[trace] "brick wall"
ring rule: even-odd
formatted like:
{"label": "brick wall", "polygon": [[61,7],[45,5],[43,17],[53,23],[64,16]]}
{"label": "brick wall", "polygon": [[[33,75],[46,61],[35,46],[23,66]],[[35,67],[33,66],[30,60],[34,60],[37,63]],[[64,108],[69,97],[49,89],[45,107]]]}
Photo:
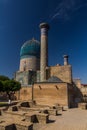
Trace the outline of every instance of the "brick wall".
{"label": "brick wall", "polygon": [[22,87],[20,91],[16,92],[16,95],[17,99],[24,100],[31,100],[32,98],[32,87]]}
{"label": "brick wall", "polygon": [[41,83],[43,84],[39,83],[41,84],[34,84],[34,101],[35,99],[37,103],[42,104],[47,104],[52,105],[56,103],[58,103],[64,106],[67,106],[68,104],[67,88],[67,83]]}
{"label": "brick wall", "polygon": [[71,65],[62,66],[60,65],[58,66],[53,66],[49,67],[48,72],[49,77],[54,76],[56,76],[64,82],[71,83],[72,83],[72,69]]}
{"label": "brick wall", "polygon": [[[71,84],[63,83],[37,83],[39,84],[34,84],[33,89],[33,97],[34,97],[33,99],[39,104],[43,104],[52,105],[57,103],[64,106],[70,106],[73,100],[72,99],[72,91],[73,90],[69,91],[70,89],[68,88],[73,88],[69,85]],[[17,99],[24,100],[32,100],[32,87],[22,87],[21,91],[20,89],[20,94],[18,91],[16,94]]]}

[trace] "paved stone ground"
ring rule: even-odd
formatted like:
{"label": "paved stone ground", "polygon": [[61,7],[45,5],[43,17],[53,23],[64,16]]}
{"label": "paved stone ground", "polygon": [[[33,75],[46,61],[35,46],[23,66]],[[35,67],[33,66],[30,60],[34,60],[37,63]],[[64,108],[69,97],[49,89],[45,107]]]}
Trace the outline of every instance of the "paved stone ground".
{"label": "paved stone ground", "polygon": [[[74,109],[68,109],[67,111],[63,111],[62,114],[63,115],[54,116],[50,116],[50,121],[51,119],[50,123],[46,124],[42,125],[44,124],[37,124],[39,123],[34,124],[34,130],[87,130],[87,110],[82,110],[78,108]],[[16,119],[14,120],[19,120],[19,118],[13,118],[16,116],[7,115],[2,116],[4,117],[0,117],[0,120],[3,120],[7,118],[7,120],[12,120]]]}
{"label": "paved stone ground", "polygon": [[56,121],[54,123],[50,123],[45,126],[44,127],[44,128],[38,130],[45,130],[43,129],[48,130],[87,130],[87,110],[82,110],[78,108],[74,109],[70,109],[66,111],[63,112],[62,115],[58,116],[51,116],[51,119]]}

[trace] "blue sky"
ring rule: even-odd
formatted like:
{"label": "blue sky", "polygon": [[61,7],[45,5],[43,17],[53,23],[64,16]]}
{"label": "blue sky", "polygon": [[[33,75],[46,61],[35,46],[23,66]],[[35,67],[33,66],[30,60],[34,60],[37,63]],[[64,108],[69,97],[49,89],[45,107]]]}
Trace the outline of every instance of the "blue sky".
{"label": "blue sky", "polygon": [[20,55],[20,49],[23,44],[26,40],[32,39],[33,36],[36,40],[40,40],[40,33],[39,24],[42,22],[48,22],[50,26],[49,35],[49,65],[63,64],[63,55],[68,53],[69,57],[69,62],[72,66],[73,72],[73,77],[76,78],[80,78],[82,82],[83,83],[87,83],[87,60],[86,56],[87,46],[87,0],[0,0],[0,75],[6,75],[10,77],[11,78],[13,77],[13,73],[19,69]]}

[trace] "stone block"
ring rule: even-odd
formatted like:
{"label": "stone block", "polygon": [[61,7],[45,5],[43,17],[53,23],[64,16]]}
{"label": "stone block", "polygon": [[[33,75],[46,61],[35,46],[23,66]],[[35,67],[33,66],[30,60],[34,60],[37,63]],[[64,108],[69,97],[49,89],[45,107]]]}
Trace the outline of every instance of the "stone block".
{"label": "stone block", "polygon": [[0,130],[15,130],[15,128],[14,124],[7,122],[3,121],[1,122],[0,123]]}
{"label": "stone block", "polygon": [[49,109],[44,109],[40,110],[40,113],[43,113],[51,115],[56,115],[54,116],[58,115],[58,111],[55,107],[55,110],[53,107]]}
{"label": "stone block", "polygon": [[62,106],[56,105],[51,108],[58,110],[59,112],[60,110],[63,111],[64,110]]}
{"label": "stone block", "polygon": [[18,130],[33,130],[33,124],[29,122],[24,121],[20,121],[16,122],[18,121],[15,122],[16,128]]}
{"label": "stone block", "polygon": [[87,109],[87,103],[79,103],[78,106],[79,108],[83,109]]}
{"label": "stone block", "polygon": [[5,113],[13,115],[22,116],[23,116],[27,113],[20,111],[6,111]]}
{"label": "stone block", "polygon": [[36,122],[36,115],[32,113],[29,113],[25,115],[25,121],[34,122],[32,123]]}
{"label": "stone block", "polygon": [[49,114],[47,109],[42,109],[38,112],[41,113]]}
{"label": "stone block", "polygon": [[16,106],[12,106],[11,108],[10,106],[8,110],[11,111],[18,111],[18,107]]}
{"label": "stone block", "polygon": [[45,124],[49,122],[49,115],[48,114],[38,113],[37,112],[36,117],[37,121],[40,123]]}
{"label": "stone block", "polygon": [[30,107],[29,102],[22,102],[21,105],[21,107]]}
{"label": "stone block", "polygon": [[51,115],[56,115],[54,116],[58,115],[58,110],[54,109],[48,109],[48,114]]}
{"label": "stone block", "polygon": [[21,107],[20,110],[27,112],[40,111],[40,108],[33,108]]}

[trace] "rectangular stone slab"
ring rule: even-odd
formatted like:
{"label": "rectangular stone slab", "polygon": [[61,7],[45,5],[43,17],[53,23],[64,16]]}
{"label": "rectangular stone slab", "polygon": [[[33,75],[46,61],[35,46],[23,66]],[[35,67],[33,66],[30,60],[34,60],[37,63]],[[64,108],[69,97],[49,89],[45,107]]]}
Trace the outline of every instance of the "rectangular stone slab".
{"label": "rectangular stone slab", "polygon": [[37,112],[36,117],[39,123],[41,123],[45,124],[49,122],[49,115],[48,114],[38,113]]}
{"label": "rectangular stone slab", "polygon": [[19,121],[17,122],[16,120],[15,125],[17,130],[33,130],[33,124],[29,122],[23,121]]}
{"label": "rectangular stone slab", "polygon": [[28,121],[29,121],[34,123],[36,118],[36,115],[33,113],[29,113],[25,115],[25,120]]}
{"label": "rectangular stone slab", "polygon": [[14,124],[8,122],[2,121],[0,124],[0,130],[16,130],[14,128]]}

